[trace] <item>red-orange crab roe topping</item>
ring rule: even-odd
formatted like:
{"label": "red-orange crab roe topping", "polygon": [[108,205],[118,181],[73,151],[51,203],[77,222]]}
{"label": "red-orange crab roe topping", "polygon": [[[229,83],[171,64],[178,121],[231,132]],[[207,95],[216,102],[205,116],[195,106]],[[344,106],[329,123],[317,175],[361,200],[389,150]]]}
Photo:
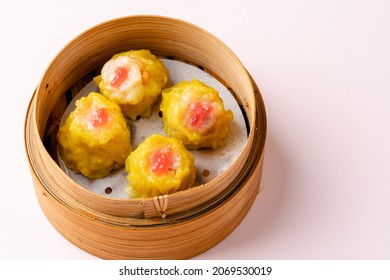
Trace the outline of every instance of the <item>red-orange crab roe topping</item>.
{"label": "red-orange crab roe topping", "polygon": [[114,87],[120,87],[124,81],[128,78],[128,70],[124,67],[119,67],[115,68],[115,75],[111,81],[110,80],[110,85]]}
{"label": "red-orange crab roe topping", "polygon": [[191,104],[187,113],[187,118],[188,122],[192,128],[200,128],[208,123],[210,119],[212,111],[213,108],[211,104],[207,102],[199,102],[199,101]]}
{"label": "red-orange crab roe topping", "polygon": [[150,157],[150,159],[151,171],[157,175],[161,175],[165,174],[170,171],[174,170],[174,164],[175,158],[173,149],[170,147],[164,147],[164,148],[153,152]]}
{"label": "red-orange crab roe topping", "polygon": [[89,118],[89,120],[93,127],[101,127],[105,125],[109,122],[110,116],[109,110],[107,108],[103,107],[104,108],[99,108],[95,110],[91,110],[88,116]]}

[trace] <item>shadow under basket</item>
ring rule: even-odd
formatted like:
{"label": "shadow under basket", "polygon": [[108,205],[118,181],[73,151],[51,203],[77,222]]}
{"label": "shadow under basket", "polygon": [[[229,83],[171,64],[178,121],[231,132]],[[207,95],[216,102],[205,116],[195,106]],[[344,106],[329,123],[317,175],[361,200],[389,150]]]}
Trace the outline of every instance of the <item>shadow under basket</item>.
{"label": "shadow under basket", "polygon": [[[34,93],[26,115],[25,130],[25,147],[37,197],[43,211],[54,227],[67,239],[80,248],[98,257],[106,259],[187,259],[202,253],[219,243],[237,227],[246,215],[259,192],[262,171],[266,133],[266,116],[264,104],[259,89],[239,60],[225,44],[208,32],[192,24],[175,19],[157,16],[131,16],[115,19],[95,26],[76,37],[61,50],[48,67]],[[56,135],[59,123],[66,108],[76,92],[92,79],[107,60],[117,53],[137,49],[148,49],[157,56],[180,60],[200,67],[224,84],[235,97],[247,121],[247,142],[234,162],[221,174],[208,183],[169,195],[147,199],[125,198],[112,198],[91,192],[73,181],[59,166],[56,156]]]}

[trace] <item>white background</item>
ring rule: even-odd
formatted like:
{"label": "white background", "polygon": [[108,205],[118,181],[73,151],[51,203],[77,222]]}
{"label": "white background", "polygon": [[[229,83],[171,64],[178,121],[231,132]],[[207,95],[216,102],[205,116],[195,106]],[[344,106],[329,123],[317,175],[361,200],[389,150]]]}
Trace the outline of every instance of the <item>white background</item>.
{"label": "white background", "polygon": [[211,32],[228,45],[252,75],[260,88],[267,109],[268,131],[261,193],[243,222],[230,236],[215,247],[194,259],[390,259],[390,24],[390,2],[383,0],[348,1],[344,0],[314,1],[264,1],[213,1],[209,0],[183,1],[99,1],[40,1],[2,1],[0,12],[0,94],[1,150],[0,169],[2,181],[0,191],[0,259],[97,259],[66,241],[47,221],[36,199],[25,155],[23,133],[26,109],[35,87],[52,59],[75,36],[98,23],[121,16],[147,14],[170,16],[191,22]]}

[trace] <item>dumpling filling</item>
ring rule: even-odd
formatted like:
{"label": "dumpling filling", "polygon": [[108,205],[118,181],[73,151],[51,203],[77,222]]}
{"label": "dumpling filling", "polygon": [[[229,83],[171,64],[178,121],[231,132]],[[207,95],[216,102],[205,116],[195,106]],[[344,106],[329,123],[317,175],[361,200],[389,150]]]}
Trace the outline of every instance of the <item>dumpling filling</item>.
{"label": "dumpling filling", "polygon": [[130,104],[137,104],[142,100],[144,93],[144,89],[143,87],[148,81],[142,77],[148,77],[147,71],[146,71],[140,60],[127,56],[120,56],[107,62],[102,69],[102,80],[105,86],[105,91],[110,93],[110,99],[116,102],[124,102]]}

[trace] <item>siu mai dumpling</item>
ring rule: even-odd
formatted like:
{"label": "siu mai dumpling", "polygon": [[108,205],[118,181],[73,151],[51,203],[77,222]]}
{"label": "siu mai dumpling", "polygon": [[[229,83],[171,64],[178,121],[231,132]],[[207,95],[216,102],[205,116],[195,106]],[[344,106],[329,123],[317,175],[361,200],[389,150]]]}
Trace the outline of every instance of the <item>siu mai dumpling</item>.
{"label": "siu mai dumpling", "polygon": [[132,149],[130,137],[130,130],[118,105],[96,92],[91,92],[87,97],[83,97],[76,101],[76,109],[70,113],[65,122],[59,129],[57,136],[61,158],[66,166],[78,173],[82,173],[86,177],[93,179],[105,177],[113,170],[123,166],[127,157]]}
{"label": "siu mai dumpling", "polygon": [[153,197],[172,193],[189,188],[193,185],[196,174],[193,155],[184,147],[180,140],[156,134],[153,134],[147,138],[131,153],[126,161],[126,170],[128,173],[129,186],[128,191],[130,197]]}
{"label": "siu mai dumpling", "polygon": [[224,145],[224,141],[229,131],[229,125],[234,116],[231,110],[225,110],[223,102],[218,93],[215,89],[208,86],[202,82],[194,79],[190,82],[186,81],[181,82],[172,87],[163,90],[162,95],[162,102],[160,106],[165,132],[170,136],[180,139],[188,149],[211,148],[215,149]]}
{"label": "siu mai dumpling", "polygon": [[152,110],[153,106],[157,101],[162,89],[167,85],[168,79],[168,71],[160,60],[148,50],[133,50],[114,55],[110,60],[105,63],[101,71],[101,75],[95,78],[95,82],[99,87],[102,94],[119,105],[124,115],[134,120],[139,116],[149,116]]}

